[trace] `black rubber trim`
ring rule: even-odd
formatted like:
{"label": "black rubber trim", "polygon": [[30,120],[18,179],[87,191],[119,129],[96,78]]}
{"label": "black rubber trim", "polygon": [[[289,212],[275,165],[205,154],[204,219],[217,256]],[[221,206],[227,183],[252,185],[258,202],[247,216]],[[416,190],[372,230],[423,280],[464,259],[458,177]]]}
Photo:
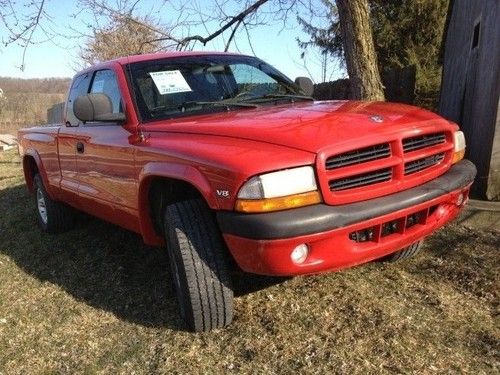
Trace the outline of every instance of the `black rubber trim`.
{"label": "black rubber trim", "polygon": [[260,214],[249,214],[225,211],[218,211],[217,218],[222,233],[253,239],[276,239],[293,237],[322,232],[342,227],[360,222],[413,206],[433,199],[466,186],[472,182],[476,174],[476,169],[473,163],[467,160],[463,160],[451,167],[449,171],[435,179],[416,187],[386,196],[365,201],[342,205],[332,206],[321,204],[283,211]]}

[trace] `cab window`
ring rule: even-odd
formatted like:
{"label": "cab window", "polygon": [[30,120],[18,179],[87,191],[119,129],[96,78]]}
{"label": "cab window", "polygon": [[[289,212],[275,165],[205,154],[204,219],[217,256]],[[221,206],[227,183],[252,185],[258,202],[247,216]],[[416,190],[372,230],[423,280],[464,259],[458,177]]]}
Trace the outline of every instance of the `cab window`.
{"label": "cab window", "polygon": [[88,93],[89,86],[90,82],[91,74],[86,73],[81,75],[74,78],[68,97],[66,108],[66,124],[70,126],[75,126],[79,125],[80,121],[75,117],[73,110],[73,104],[75,100],[78,96],[84,95]]}
{"label": "cab window", "polygon": [[117,80],[115,73],[111,70],[100,70],[95,72],[93,81],[92,82],[91,93],[102,93],[107,95],[111,100],[113,108],[113,113],[119,113],[123,112],[122,105],[121,96]]}

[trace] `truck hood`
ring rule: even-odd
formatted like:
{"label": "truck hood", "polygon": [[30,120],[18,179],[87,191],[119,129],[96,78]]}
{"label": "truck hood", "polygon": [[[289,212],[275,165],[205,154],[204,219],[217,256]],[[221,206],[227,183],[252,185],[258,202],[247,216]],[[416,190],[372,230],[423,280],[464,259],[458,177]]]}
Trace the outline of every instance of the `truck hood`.
{"label": "truck hood", "polygon": [[414,128],[416,134],[426,126],[449,126],[449,122],[431,112],[412,106],[396,103],[347,101],[328,101],[324,102],[302,102],[293,104],[264,106],[254,109],[247,109],[162,121],[149,123],[143,128],[148,132],[157,132],[202,134],[237,138],[269,143],[315,153],[327,147],[352,141],[354,137],[358,140],[384,137],[406,130],[406,134]]}

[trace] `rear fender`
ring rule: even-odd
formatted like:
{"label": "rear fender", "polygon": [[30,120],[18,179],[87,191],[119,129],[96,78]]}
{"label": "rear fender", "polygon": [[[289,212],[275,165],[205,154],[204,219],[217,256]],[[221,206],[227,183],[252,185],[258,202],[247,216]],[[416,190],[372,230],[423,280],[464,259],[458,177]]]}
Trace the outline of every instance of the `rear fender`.
{"label": "rear fender", "polygon": [[33,177],[35,172],[31,164],[30,159],[34,160],[38,171],[41,177],[46,191],[50,198],[54,200],[54,195],[53,190],[50,184],[49,184],[47,175],[41,157],[35,149],[29,149],[24,152],[23,158],[23,170],[26,184],[30,193],[34,193],[34,186]]}

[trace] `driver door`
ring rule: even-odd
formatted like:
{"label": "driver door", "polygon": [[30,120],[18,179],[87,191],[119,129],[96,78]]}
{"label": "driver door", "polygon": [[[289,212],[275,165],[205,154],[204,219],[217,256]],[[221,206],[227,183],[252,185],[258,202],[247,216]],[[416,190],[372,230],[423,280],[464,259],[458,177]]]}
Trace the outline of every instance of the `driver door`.
{"label": "driver door", "polygon": [[[129,143],[130,133],[119,123],[95,121],[82,124],[78,127],[76,136],[77,140],[76,148],[77,152],[78,192],[81,208],[92,214],[133,230],[136,226],[138,189],[135,169],[134,146]],[[90,93],[104,93],[110,98],[113,105],[113,113],[123,112],[122,99],[119,88],[116,73],[110,69],[105,69],[94,72],[90,89]]]}
{"label": "driver door", "polygon": [[65,110],[65,123],[60,128],[58,134],[58,151],[61,175],[60,178],[60,189],[62,200],[69,203],[75,207],[79,207],[78,192],[78,183],[79,185],[77,170],[77,131],[82,122],[74,116],[73,108],[73,104],[77,97],[88,93],[92,73],[84,73],[75,77],[69,92]]}

